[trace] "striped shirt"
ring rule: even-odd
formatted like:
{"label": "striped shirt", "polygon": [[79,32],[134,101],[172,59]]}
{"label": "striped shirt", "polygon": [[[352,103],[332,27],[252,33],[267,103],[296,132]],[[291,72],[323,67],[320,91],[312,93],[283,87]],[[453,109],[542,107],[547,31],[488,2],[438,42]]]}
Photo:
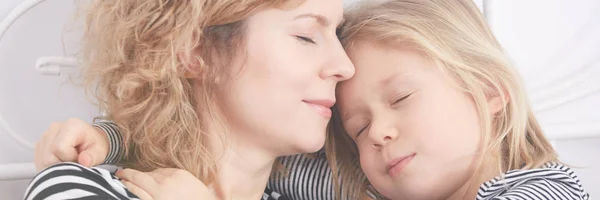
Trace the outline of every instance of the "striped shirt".
{"label": "striped shirt", "polygon": [[[332,183],[332,173],[330,168],[324,151],[320,151],[315,158],[309,157],[303,154],[284,157],[281,160],[284,167],[288,170],[288,174],[282,175],[278,174],[273,177],[271,177],[266,190],[270,192],[272,198],[276,199],[281,196],[296,200],[334,200],[334,187]],[[103,130],[108,136],[110,142],[109,146],[110,148],[109,153],[104,163],[111,164],[117,163],[121,158],[124,152],[121,135],[117,126],[111,122],[100,122],[93,125]]]}
{"label": "striped shirt", "polygon": [[24,200],[53,200],[76,199],[87,199],[134,200],[138,200],[138,198],[127,190],[125,186],[108,170],[96,167],[92,168],[88,168],[75,163],[60,163],[47,168],[34,177],[27,189]]}
{"label": "striped shirt", "polygon": [[[48,168],[35,177],[28,188],[25,199],[45,199],[50,195],[55,195],[47,199],[70,199],[74,198],[91,199],[138,199],[130,193],[110,171],[99,167],[89,168],[73,163],[63,163]],[[277,175],[271,178],[261,200],[286,200],[291,199],[300,200],[305,199],[334,200],[331,168],[329,166],[324,152],[320,152],[317,157],[313,158],[302,155],[295,155],[282,158],[282,162],[285,168],[290,170],[286,175]],[[109,164],[117,163],[121,159],[124,152],[122,145],[122,138],[116,125],[110,122],[104,122],[93,124],[108,134],[110,150],[104,163]]]}
{"label": "striped shirt", "polygon": [[[478,192],[476,200],[501,200],[508,199],[531,200],[537,199],[588,200],[590,196],[584,190],[576,174],[569,168],[563,165],[552,163],[548,163],[540,168],[527,170],[513,170],[482,184]],[[283,165],[290,171],[287,176],[277,176],[272,178],[268,184],[268,188],[277,191],[291,199],[298,200],[312,199],[333,200],[334,198],[331,170],[329,166],[324,152],[320,151],[317,158],[309,158],[303,154],[285,157],[283,159]],[[104,122],[95,124],[106,132],[111,140],[111,153],[105,162],[110,163],[116,163],[122,154],[122,142],[120,134],[116,125],[110,122]],[[367,193],[372,199],[376,199],[373,194]]]}
{"label": "striped shirt", "polygon": [[[584,190],[576,174],[566,166],[554,163],[547,163],[541,168],[526,170],[513,170],[482,184],[477,195],[476,200],[535,200],[544,199],[577,200],[589,200],[589,195]],[[90,169],[74,163],[63,163],[50,167],[43,171],[34,178],[28,187],[25,199],[120,199],[138,199],[135,195],[131,194],[110,171],[96,167]],[[320,151],[316,158],[310,158],[303,154],[285,157],[282,159],[284,167],[289,170],[287,175],[275,175],[270,180],[261,200],[333,200],[334,196],[331,171],[324,152]],[[121,157],[123,153],[121,136],[115,124],[108,122],[94,124],[108,133],[110,144],[110,151],[105,163],[116,163]]]}
{"label": "striped shirt", "polygon": [[[112,172],[106,169],[98,167],[88,168],[76,163],[65,162],[54,165],[42,171],[32,180],[27,189],[24,200],[59,200],[70,199],[93,200],[140,200],[137,196],[128,191],[128,190]],[[262,196],[261,200],[286,200],[288,199],[268,189],[266,189]]]}
{"label": "striped shirt", "polygon": [[585,192],[577,176],[570,168],[560,164],[554,163],[547,163],[539,168],[527,170],[516,170],[510,171],[487,182],[481,185],[477,195],[477,200],[511,200],[515,199],[522,200],[589,200],[589,194]]}

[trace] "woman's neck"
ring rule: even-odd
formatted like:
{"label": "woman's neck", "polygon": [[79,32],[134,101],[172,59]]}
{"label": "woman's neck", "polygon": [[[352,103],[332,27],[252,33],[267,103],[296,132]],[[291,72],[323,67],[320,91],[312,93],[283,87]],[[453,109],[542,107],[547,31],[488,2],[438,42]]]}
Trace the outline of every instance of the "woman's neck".
{"label": "woman's neck", "polygon": [[257,199],[261,199],[268,182],[276,156],[270,154],[265,150],[260,148],[255,144],[249,144],[246,142],[233,140],[229,142],[225,148],[220,148],[222,151],[212,151],[216,153],[221,152],[217,155],[217,172],[215,182],[209,186],[220,199],[249,199],[253,200]]}

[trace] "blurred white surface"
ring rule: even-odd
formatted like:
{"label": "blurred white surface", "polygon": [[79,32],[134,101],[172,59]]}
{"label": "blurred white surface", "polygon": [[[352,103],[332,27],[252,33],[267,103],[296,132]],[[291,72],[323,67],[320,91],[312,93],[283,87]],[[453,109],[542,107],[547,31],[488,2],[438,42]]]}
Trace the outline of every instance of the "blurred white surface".
{"label": "blurred white surface", "polygon": [[[66,57],[74,54],[77,50],[78,33],[68,30],[75,26],[72,19],[76,0],[47,0],[25,13],[8,29],[0,42],[0,199],[21,199],[29,179],[15,180],[30,177],[34,174],[32,145],[53,121],[62,120],[72,117],[91,119],[98,114],[97,110],[84,95],[83,89],[72,83],[78,81],[78,68],[67,67],[60,68],[61,74],[44,72],[40,69],[49,69],[43,64],[36,68],[36,62],[41,58],[46,57],[46,61],[53,61],[51,57]],[[4,20],[13,9],[25,0],[1,0],[0,5],[0,19]],[[18,137],[9,137],[11,132]]]}
{"label": "blurred white surface", "polygon": [[555,147],[559,153],[560,159],[573,166],[580,167],[575,169],[585,187],[592,197],[600,195],[600,130],[600,25],[600,1],[592,0],[578,0],[574,1],[560,0],[532,1],[500,0],[484,0],[490,12],[486,14],[494,32],[507,51],[514,60],[524,79],[531,100],[538,118],[547,135],[554,140]]}

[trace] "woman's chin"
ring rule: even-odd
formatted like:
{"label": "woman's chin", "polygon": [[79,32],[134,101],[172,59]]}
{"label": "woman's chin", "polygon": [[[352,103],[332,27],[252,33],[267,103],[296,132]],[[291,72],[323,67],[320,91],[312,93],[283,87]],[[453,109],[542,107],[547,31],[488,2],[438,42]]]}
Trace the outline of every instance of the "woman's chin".
{"label": "woman's chin", "polygon": [[289,143],[293,150],[291,151],[293,151],[290,155],[300,154],[305,153],[314,153],[320,150],[324,147],[325,141],[325,137],[313,137],[311,138],[305,136],[292,141]]}
{"label": "woman's chin", "polygon": [[316,152],[320,150],[324,147],[325,141],[325,137],[316,137],[309,139],[305,139],[302,144],[298,144],[301,145],[302,145],[302,152],[300,153],[312,153]]}

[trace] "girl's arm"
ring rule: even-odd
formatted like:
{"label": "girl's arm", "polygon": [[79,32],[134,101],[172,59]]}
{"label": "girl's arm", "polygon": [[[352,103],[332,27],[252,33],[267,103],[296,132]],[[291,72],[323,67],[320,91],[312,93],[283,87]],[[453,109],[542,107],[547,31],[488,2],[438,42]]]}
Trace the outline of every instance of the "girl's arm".
{"label": "girl's arm", "polygon": [[121,182],[107,170],[99,168],[88,168],[75,163],[59,163],[48,168],[39,173],[30,183],[26,191],[24,198],[25,200],[58,199],[104,199],[127,200],[138,200],[138,197],[129,192]]}

